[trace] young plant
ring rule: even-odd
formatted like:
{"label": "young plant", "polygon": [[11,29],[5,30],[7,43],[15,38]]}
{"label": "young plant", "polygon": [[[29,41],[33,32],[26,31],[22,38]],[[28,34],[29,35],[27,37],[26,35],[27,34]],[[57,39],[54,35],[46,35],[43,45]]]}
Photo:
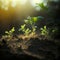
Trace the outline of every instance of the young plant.
{"label": "young plant", "polygon": [[32,29],[32,33],[34,34],[36,30],[37,26],[35,26],[36,22],[38,21],[38,17],[30,17],[30,16],[26,19],[28,20],[23,21],[27,24],[29,24]]}
{"label": "young plant", "polygon": [[10,31],[5,31],[6,34],[12,36],[15,30],[14,26]]}
{"label": "young plant", "polygon": [[38,20],[38,17],[29,17],[31,16],[27,17],[27,20],[24,20],[25,23],[31,25],[33,27]]}
{"label": "young plant", "polygon": [[15,30],[14,26],[11,30],[7,31],[5,31],[5,33],[6,35],[2,37],[12,37]]}
{"label": "young plant", "polygon": [[25,32],[25,28],[26,24],[21,25],[21,28],[18,30],[21,31]]}
{"label": "young plant", "polygon": [[[21,28],[18,30],[21,31],[25,34],[23,35],[29,35],[30,33],[34,35],[36,32],[37,25],[36,27],[35,25],[38,20],[44,18],[40,16],[36,17],[32,17],[28,16],[26,20],[24,20],[25,24],[21,25]],[[27,28],[27,26],[28,26],[28,27]],[[29,28],[29,26],[30,26],[30,27]]]}
{"label": "young plant", "polygon": [[29,35],[31,32],[31,31],[28,27],[25,31],[25,35]]}
{"label": "young plant", "polygon": [[29,28],[26,28],[26,24],[21,25],[21,28],[18,30],[21,31],[25,34],[23,35],[29,35],[31,31]]}
{"label": "young plant", "polygon": [[49,33],[49,32],[46,26],[45,26],[39,30],[41,30],[41,35],[46,36],[47,37]]}

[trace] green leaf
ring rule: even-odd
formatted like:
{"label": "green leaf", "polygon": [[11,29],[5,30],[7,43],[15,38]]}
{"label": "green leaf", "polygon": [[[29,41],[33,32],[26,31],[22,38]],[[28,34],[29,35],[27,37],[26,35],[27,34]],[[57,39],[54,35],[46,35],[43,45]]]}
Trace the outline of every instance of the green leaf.
{"label": "green leaf", "polygon": [[26,25],[24,24],[25,25],[21,25],[21,29],[24,29]]}
{"label": "green leaf", "polygon": [[37,6],[35,7],[39,7],[38,6],[42,9],[44,9],[48,10],[48,7],[43,4],[45,3],[38,3],[36,4]]}
{"label": "green leaf", "polygon": [[42,8],[46,7],[44,5],[44,3],[40,3],[40,7]]}
{"label": "green leaf", "polygon": [[10,32],[6,31],[4,32],[7,34]]}
{"label": "green leaf", "polygon": [[44,29],[46,29],[46,26],[44,26]]}
{"label": "green leaf", "polygon": [[14,32],[15,30],[14,26],[11,30],[11,32]]}
{"label": "green leaf", "polygon": [[11,31],[10,29],[9,33],[13,32]]}
{"label": "green leaf", "polygon": [[37,17],[33,17],[33,21],[36,22],[37,22],[38,18],[37,20]]}

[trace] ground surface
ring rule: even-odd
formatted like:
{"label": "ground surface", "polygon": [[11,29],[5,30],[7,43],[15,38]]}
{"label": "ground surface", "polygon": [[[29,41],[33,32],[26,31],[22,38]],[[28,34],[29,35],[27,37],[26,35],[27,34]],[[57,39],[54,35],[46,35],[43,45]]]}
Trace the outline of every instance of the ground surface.
{"label": "ground surface", "polygon": [[[42,40],[44,39],[40,40],[39,38],[29,38],[31,39],[27,42],[29,43],[22,46],[23,47],[19,46],[20,47],[15,49],[14,46],[15,48],[14,44],[17,44],[15,43],[19,44],[20,41],[21,44],[21,41],[17,40],[19,41],[14,41],[15,42],[10,41],[9,44],[13,46],[12,48],[7,47],[9,46],[4,42],[5,43],[1,46],[0,47],[0,58],[4,59],[3,58],[6,60],[7,59],[17,59],[15,60],[20,59],[26,60],[24,59],[29,60],[58,60],[59,58],[59,54],[60,56],[59,52],[60,44],[59,40],[52,40],[54,41],[50,40],[46,40],[48,39]],[[28,47],[26,50],[25,48],[28,46]],[[30,45],[29,46],[29,44],[30,44]],[[21,50],[21,48],[22,48],[22,49]],[[12,49],[12,52],[11,50]]]}

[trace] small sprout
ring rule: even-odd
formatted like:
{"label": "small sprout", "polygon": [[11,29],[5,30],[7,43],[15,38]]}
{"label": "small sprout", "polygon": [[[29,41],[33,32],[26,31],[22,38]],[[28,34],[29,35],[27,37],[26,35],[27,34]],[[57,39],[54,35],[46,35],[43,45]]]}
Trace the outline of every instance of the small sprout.
{"label": "small sprout", "polygon": [[28,27],[25,32],[25,36],[26,35],[30,34],[31,31]]}
{"label": "small sprout", "polygon": [[25,26],[27,25],[24,24],[20,26],[22,27],[18,30],[20,31],[23,30],[21,31],[25,31]]}
{"label": "small sprout", "polygon": [[6,31],[4,32],[7,34],[10,32]]}
{"label": "small sprout", "polygon": [[8,35],[5,35],[9,37],[12,36],[15,30],[14,26],[10,31],[6,31],[4,32]]}
{"label": "small sprout", "polygon": [[47,36],[49,32],[48,31],[47,27],[45,26],[39,30],[41,30],[41,35],[43,35]]}
{"label": "small sprout", "polygon": [[21,31],[26,35],[30,34],[31,30],[28,28],[26,28],[26,24],[21,25],[21,28],[18,30]]}
{"label": "small sprout", "polygon": [[26,25],[24,24],[25,25],[21,25],[21,29],[24,29]]}

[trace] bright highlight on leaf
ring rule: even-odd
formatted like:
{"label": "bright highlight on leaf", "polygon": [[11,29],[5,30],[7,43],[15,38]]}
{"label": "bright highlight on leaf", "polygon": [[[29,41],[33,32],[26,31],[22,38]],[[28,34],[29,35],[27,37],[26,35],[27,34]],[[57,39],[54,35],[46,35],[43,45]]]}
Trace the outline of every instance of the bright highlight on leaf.
{"label": "bright highlight on leaf", "polygon": [[37,20],[37,17],[33,17],[34,22],[37,22],[38,18]]}
{"label": "bright highlight on leaf", "polygon": [[14,26],[11,30],[13,33],[15,30]]}
{"label": "bright highlight on leaf", "polygon": [[12,36],[15,30],[14,26],[11,30],[7,31],[4,32],[9,36]]}

